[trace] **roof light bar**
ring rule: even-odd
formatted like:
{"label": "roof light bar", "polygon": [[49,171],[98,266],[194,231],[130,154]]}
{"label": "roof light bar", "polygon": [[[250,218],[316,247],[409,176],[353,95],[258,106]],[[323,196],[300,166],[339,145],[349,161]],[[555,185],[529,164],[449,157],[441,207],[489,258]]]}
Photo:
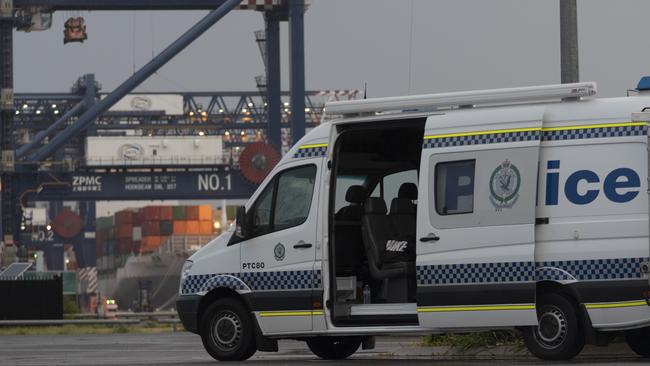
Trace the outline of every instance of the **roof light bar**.
{"label": "roof light bar", "polygon": [[427,110],[458,106],[469,106],[485,104],[508,104],[532,101],[555,100],[567,98],[576,98],[596,95],[597,87],[595,82],[562,84],[526,87],[457,92],[397,97],[378,98],[352,101],[339,101],[327,103],[325,107],[328,114],[333,115],[346,115],[408,110],[408,111]]}

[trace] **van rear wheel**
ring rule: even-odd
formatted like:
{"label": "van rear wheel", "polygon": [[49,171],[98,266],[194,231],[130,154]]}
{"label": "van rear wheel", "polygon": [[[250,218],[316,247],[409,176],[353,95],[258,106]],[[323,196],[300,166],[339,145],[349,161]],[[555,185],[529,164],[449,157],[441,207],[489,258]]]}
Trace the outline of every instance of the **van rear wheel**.
{"label": "van rear wheel", "polygon": [[642,328],[625,331],[625,338],[627,343],[632,350],[639,355],[643,357],[650,357],[650,327],[646,327]]}
{"label": "van rear wheel", "polygon": [[253,323],[250,314],[241,302],[231,298],[218,299],[207,308],[202,317],[200,327],[200,333],[204,347],[209,354],[218,361],[242,361],[251,357],[256,351],[256,347]]}
{"label": "van rear wheel", "polygon": [[564,296],[552,293],[540,295],[537,306],[538,326],[528,327],[523,331],[524,342],[529,351],[538,358],[545,360],[567,360],[576,356],[583,349],[585,342],[575,304]]}
{"label": "van rear wheel", "polygon": [[361,343],[361,337],[316,337],[314,338],[310,338],[306,341],[309,348],[316,356],[326,360],[342,360],[347,358],[357,351]]}

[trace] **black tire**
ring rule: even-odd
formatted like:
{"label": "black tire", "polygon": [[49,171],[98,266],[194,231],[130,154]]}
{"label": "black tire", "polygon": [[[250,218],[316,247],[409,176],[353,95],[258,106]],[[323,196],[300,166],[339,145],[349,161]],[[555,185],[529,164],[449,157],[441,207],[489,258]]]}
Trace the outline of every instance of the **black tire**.
{"label": "black tire", "polygon": [[201,318],[200,329],[200,333],[204,347],[209,354],[218,361],[242,361],[251,357],[257,350],[256,346],[253,321],[250,314],[241,302],[232,298],[218,299],[208,307]]}
{"label": "black tire", "polygon": [[643,357],[650,357],[650,327],[641,328],[625,331],[625,338],[627,343],[632,350],[637,354]]}
{"label": "black tire", "polygon": [[357,351],[361,343],[361,337],[316,337],[314,338],[310,338],[306,341],[309,348],[316,356],[326,360],[342,360],[347,358]]}
{"label": "black tire", "polygon": [[537,357],[544,360],[568,360],[579,354],[585,345],[585,339],[575,303],[564,296],[553,293],[548,293],[540,296],[537,302],[537,314],[539,325],[525,328],[523,332],[524,343],[530,352]]}

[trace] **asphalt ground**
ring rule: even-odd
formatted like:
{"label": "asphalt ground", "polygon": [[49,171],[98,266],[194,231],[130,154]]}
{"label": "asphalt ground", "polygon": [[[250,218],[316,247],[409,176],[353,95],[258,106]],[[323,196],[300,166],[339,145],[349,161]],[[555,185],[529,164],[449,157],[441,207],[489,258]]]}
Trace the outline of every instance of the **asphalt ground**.
{"label": "asphalt ground", "polygon": [[[205,351],[198,336],[182,332],[183,333],[86,335],[78,336],[0,336],[0,365],[212,365],[216,363]],[[281,341],[279,353],[269,353],[259,352],[244,364],[283,365],[300,365],[313,362],[318,365],[351,364],[402,365],[476,365],[488,363],[501,365],[576,364],[625,365],[647,364],[649,360],[637,357],[623,344],[617,344],[607,348],[587,347],[579,357],[567,363],[552,363],[540,361],[527,354],[524,350],[501,347],[486,350],[474,351],[460,355],[446,347],[423,347],[419,345],[420,337],[379,337],[374,350],[359,351],[348,360],[335,362],[323,361],[312,354],[303,342],[293,341]]]}

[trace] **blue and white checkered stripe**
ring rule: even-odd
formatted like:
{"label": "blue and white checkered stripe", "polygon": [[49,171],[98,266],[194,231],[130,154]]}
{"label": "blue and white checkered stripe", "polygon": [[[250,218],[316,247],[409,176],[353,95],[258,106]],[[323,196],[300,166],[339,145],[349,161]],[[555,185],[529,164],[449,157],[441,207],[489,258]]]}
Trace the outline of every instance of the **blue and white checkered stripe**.
{"label": "blue and white checkered stripe", "polygon": [[503,283],[516,282],[533,282],[535,269],[533,262],[524,262],[482,263],[431,265],[417,267],[417,275],[418,285],[434,285],[467,284]]}
{"label": "blue and white checkered stripe", "polygon": [[572,280],[585,281],[621,279],[639,279],[644,277],[641,271],[641,264],[650,258],[616,258],[614,259],[579,260],[537,262],[515,262],[430,265],[417,267],[417,282],[419,286],[434,285],[504,283],[515,283],[548,280],[557,281],[568,281]]}
{"label": "blue and white checkered stripe", "polygon": [[542,141],[557,141],[583,139],[605,138],[637,136],[643,136],[647,134],[647,126],[643,125],[634,125],[630,126],[617,126],[593,128],[586,128],[576,129],[543,131]]}
{"label": "blue and white checkered stripe", "polygon": [[325,157],[327,154],[327,146],[318,146],[320,147],[299,148],[297,152],[295,153],[293,157],[296,158],[310,158]]}
{"label": "blue and white checkered stripe", "polygon": [[557,130],[553,129],[548,129],[525,131],[521,131],[498,133],[471,134],[462,136],[438,137],[433,136],[425,139],[423,143],[423,148],[435,148],[490,144],[496,143],[519,142],[540,140],[543,141],[559,141],[584,139],[643,136],[647,135],[648,125],[630,124],[622,124],[611,126],[584,126],[584,128],[572,127]]}
{"label": "blue and white checkered stripe", "polygon": [[229,288],[234,290],[257,291],[292,290],[298,290],[316,288],[322,288],[321,270],[312,271],[307,270],[305,271],[287,271],[265,272],[253,272],[233,273],[211,274],[191,275],[186,278],[182,287],[182,294],[191,294],[203,292],[207,292],[215,288],[222,287]]}
{"label": "blue and white checkered stripe", "polygon": [[451,147],[473,145],[516,142],[531,141],[535,141],[540,139],[541,133],[539,130],[534,130],[530,131],[519,131],[499,133],[489,133],[474,135],[443,137],[426,138],[423,144],[423,148],[434,148]]}
{"label": "blue and white checkered stripe", "polygon": [[536,267],[551,268],[557,268],[569,274],[579,281],[625,279],[640,279],[644,277],[641,271],[641,264],[648,261],[650,258],[616,258],[614,259],[582,260],[552,261],[539,262]]}

